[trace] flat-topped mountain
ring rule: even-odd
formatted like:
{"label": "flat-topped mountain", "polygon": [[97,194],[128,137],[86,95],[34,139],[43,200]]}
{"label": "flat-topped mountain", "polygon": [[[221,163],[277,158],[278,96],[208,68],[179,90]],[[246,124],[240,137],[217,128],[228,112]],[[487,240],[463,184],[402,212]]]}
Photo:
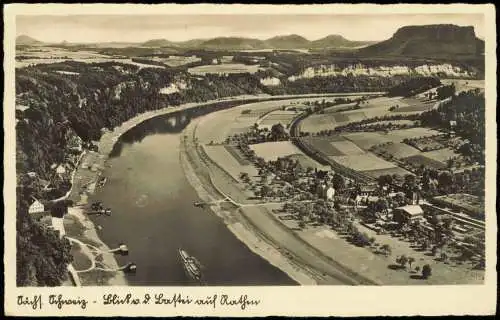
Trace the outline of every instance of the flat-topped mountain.
{"label": "flat-topped mountain", "polygon": [[443,24],[439,25],[407,26],[397,30],[391,38],[373,45],[360,49],[358,52],[364,55],[385,55],[406,56],[427,57],[461,55],[481,55],[484,51],[484,41],[476,37],[473,26],[468,26],[464,27],[448,24]]}

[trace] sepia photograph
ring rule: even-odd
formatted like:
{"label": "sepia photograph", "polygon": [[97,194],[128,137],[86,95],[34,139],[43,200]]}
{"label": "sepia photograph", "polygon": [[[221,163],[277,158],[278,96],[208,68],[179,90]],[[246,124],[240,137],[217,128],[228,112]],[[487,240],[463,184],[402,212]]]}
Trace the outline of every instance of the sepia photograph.
{"label": "sepia photograph", "polygon": [[[343,287],[403,288],[415,293],[423,287],[467,290],[496,284],[496,188],[496,82],[494,6],[429,7],[427,11],[386,7],[362,10],[363,5],[344,5],[337,10],[318,5],[298,10],[249,10],[257,5],[235,7],[222,5],[161,7],[138,5],[94,5],[82,6],[60,5],[60,11],[45,5],[23,5],[9,15],[12,26],[4,44],[6,80],[4,110],[5,149],[4,190],[13,192],[5,199],[6,243],[12,251],[5,274],[16,290],[26,290],[13,296],[11,303],[21,313],[53,306],[66,306],[59,311],[91,308],[93,304],[130,305],[135,298],[114,291],[128,288],[198,290],[207,304],[258,308],[257,294],[268,287],[298,293],[323,288],[333,295]],[[185,295],[155,294],[150,295],[154,304],[198,304]],[[250,287],[254,296],[210,294],[212,288],[237,288]],[[94,298],[84,298],[84,289],[101,288]],[[60,290],[73,296],[44,294]]]}

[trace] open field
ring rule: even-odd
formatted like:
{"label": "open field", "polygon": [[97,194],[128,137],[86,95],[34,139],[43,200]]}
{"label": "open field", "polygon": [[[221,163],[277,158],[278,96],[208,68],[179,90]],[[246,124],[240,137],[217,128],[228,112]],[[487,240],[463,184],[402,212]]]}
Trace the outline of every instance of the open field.
{"label": "open field", "polygon": [[331,137],[305,137],[300,139],[305,143],[310,146],[314,149],[319,151],[324,154],[328,156],[340,156],[345,155],[331,144],[336,141],[342,142],[346,140],[341,136],[333,136]]}
{"label": "open field", "polygon": [[[370,99],[365,103],[360,104],[360,109],[338,112],[339,110],[355,104],[346,104],[334,106],[326,109],[323,114],[314,114],[304,119],[300,124],[301,131],[308,132],[318,132],[324,130],[333,130],[335,127],[358,121],[388,114],[401,113],[411,113],[424,111],[430,109],[435,103],[424,99],[408,98],[395,97],[391,98],[383,97]],[[390,112],[389,107],[398,106],[397,110]]]}
{"label": "open field", "polygon": [[247,125],[243,125],[240,127],[235,127],[230,129],[229,134],[232,135],[244,133],[250,131],[251,127],[252,126]]}
{"label": "open field", "polygon": [[338,152],[339,153],[343,155],[358,155],[366,153],[360,148],[356,145],[350,141],[346,140],[342,141],[335,141],[331,142],[331,144]]}
{"label": "open field", "polygon": [[441,79],[441,82],[445,85],[449,85],[453,83],[455,85],[457,93],[459,92],[471,90],[475,89],[479,89],[484,92],[485,84],[484,80],[476,80],[454,79]]}
{"label": "open field", "polygon": [[309,132],[313,133],[318,132],[324,130],[330,130],[334,128],[336,123],[335,119],[333,115],[319,114],[315,114],[306,118],[300,122],[299,127],[300,132]]}
{"label": "open field", "polygon": [[377,151],[384,152],[391,155],[392,156],[397,159],[399,159],[419,154],[422,153],[417,149],[412,147],[406,144],[398,142],[394,143],[386,144],[384,145],[375,147]]}
{"label": "open field", "polygon": [[44,64],[61,63],[67,61],[73,61],[87,63],[98,63],[113,62],[138,66],[140,68],[165,68],[164,66],[156,65],[152,65],[135,62],[130,59],[111,58],[80,58],[68,59],[64,58],[42,59],[37,58],[22,60],[16,60],[16,68],[23,68],[31,65]]}
{"label": "open field", "polygon": [[340,156],[328,157],[338,163],[344,166],[352,169],[358,171],[378,170],[392,168],[397,166],[370,153],[364,153],[366,154],[347,156]]}
{"label": "open field", "polygon": [[352,122],[358,121],[368,118],[364,112],[357,110],[353,110],[355,111],[342,113],[318,114],[314,114],[304,119],[300,124],[300,130],[306,132],[318,132],[324,130],[333,130],[335,127],[347,124],[347,123]]}
{"label": "open field", "polygon": [[386,136],[390,139],[395,142],[399,142],[403,140],[403,139],[407,139],[419,137],[423,137],[436,135],[441,133],[437,131],[432,129],[421,127],[415,127],[417,128],[402,129],[390,131],[390,133]]}
{"label": "open field", "polygon": [[423,102],[423,103],[406,106],[398,108],[391,112],[393,112],[397,113],[398,112],[421,112],[426,111],[430,109],[434,106],[435,103],[433,102]]}
{"label": "open field", "polygon": [[265,115],[266,114],[275,110],[278,110],[279,107],[277,106],[273,106],[273,107],[258,109],[253,110],[249,109],[244,109],[238,118],[253,118],[257,119]]}
{"label": "open field", "polygon": [[247,159],[241,154],[240,150],[238,150],[236,146],[230,145],[224,145],[224,146],[229,153],[237,160],[239,164],[243,166],[247,165],[251,165],[251,162]]}
{"label": "open field", "polygon": [[175,56],[173,55],[166,58],[158,58],[158,56],[155,60],[163,63],[171,67],[177,67],[188,64],[201,61],[201,58],[199,58],[195,56]]}
{"label": "open field", "polygon": [[277,142],[269,142],[250,145],[250,148],[255,152],[257,156],[262,157],[265,161],[275,160],[279,157],[284,157],[296,154],[302,154],[302,152],[294,145],[289,141],[281,141]]}
{"label": "open field", "polygon": [[357,132],[353,133],[343,134],[344,137],[354,143],[359,147],[365,150],[369,150],[372,146],[393,141],[389,137],[389,135],[384,134],[376,132]]}
{"label": "open field", "polygon": [[228,74],[243,73],[248,73],[252,74],[257,72],[259,69],[259,65],[231,64],[223,64],[219,65],[206,65],[187,69],[190,74],[202,75],[209,74],[217,74],[224,73]]}
{"label": "open field", "polygon": [[445,149],[436,150],[427,152],[423,152],[422,155],[433,160],[440,162],[444,164],[446,163],[446,162],[449,158],[459,156],[454,151],[448,148],[443,148]]}
{"label": "open field", "polygon": [[416,155],[404,158],[402,160],[411,164],[416,167],[420,167],[422,165],[432,168],[437,169],[442,169],[447,166],[441,162],[428,158],[421,154]]}
{"label": "open field", "polygon": [[297,160],[302,167],[305,168],[312,167],[310,168],[321,170],[330,170],[330,167],[321,164],[309,157],[301,153],[299,154],[293,154],[287,157],[294,160]]}
{"label": "open field", "polygon": [[249,176],[256,176],[258,172],[253,165],[241,165],[239,161],[228,151],[224,145],[211,146],[205,145],[203,148],[207,155],[222,167],[226,171],[236,180],[239,181],[239,176],[241,172],[245,172],[249,174]]}
{"label": "open field", "polygon": [[296,112],[276,111],[274,111],[266,115],[261,119],[264,120],[282,120],[289,121],[295,117],[296,117],[298,113]]}
{"label": "open field", "polygon": [[376,178],[382,175],[392,175],[396,174],[400,176],[404,176],[408,174],[412,174],[412,173],[402,168],[398,167],[394,167],[392,168],[380,169],[363,171],[363,173],[371,177]]}
{"label": "open field", "polygon": [[380,121],[368,124],[366,126],[382,125],[386,125],[390,124],[395,125],[413,125],[415,122],[411,120],[382,120],[384,121]]}
{"label": "open field", "polygon": [[92,63],[115,62],[135,65],[140,67],[159,68],[165,68],[162,66],[156,66],[134,62],[129,58],[118,56],[110,56],[91,51],[80,50],[76,51],[68,50],[61,48],[50,48],[40,47],[38,51],[16,50],[16,68],[22,68],[30,65],[58,63],[66,61],[74,61],[88,63]]}
{"label": "open field", "polygon": [[284,127],[288,127],[288,126],[292,121],[300,112],[292,111],[290,111],[276,110],[262,116],[257,122],[260,126],[265,126],[270,127],[276,124],[281,123]]}

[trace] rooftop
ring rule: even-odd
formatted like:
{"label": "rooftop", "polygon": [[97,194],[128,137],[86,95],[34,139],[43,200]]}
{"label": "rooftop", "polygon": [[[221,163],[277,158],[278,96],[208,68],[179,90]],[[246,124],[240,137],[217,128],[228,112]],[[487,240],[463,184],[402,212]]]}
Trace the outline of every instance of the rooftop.
{"label": "rooftop", "polygon": [[398,207],[397,210],[401,210],[411,215],[421,215],[424,213],[422,208],[418,205],[405,205],[407,206]]}

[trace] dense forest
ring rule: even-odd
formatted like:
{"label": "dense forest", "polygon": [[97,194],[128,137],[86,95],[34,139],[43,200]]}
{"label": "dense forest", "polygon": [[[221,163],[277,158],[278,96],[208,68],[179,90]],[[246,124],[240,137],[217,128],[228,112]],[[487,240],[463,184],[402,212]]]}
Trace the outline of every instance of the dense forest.
{"label": "dense forest", "polygon": [[398,96],[409,97],[414,95],[419,94],[437,86],[441,85],[441,81],[437,78],[433,77],[414,77],[395,86],[388,90],[388,96]]}

